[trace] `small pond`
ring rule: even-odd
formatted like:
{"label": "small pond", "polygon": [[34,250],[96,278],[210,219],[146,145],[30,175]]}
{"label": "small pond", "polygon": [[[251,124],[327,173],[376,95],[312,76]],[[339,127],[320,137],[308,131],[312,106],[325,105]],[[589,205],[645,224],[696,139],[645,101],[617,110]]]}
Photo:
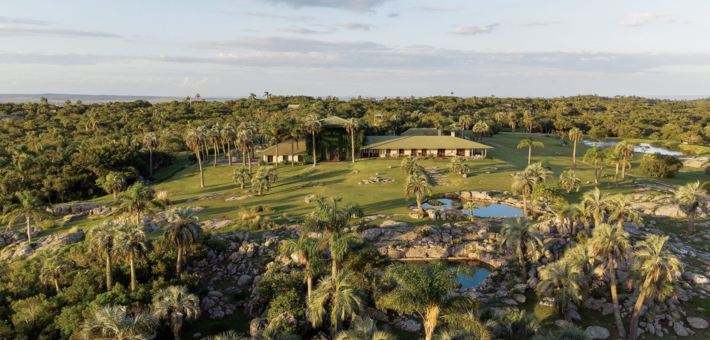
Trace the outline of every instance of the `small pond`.
{"label": "small pond", "polygon": [[[478,206],[474,209],[474,216],[477,217],[489,218],[510,217],[523,217],[523,210],[517,208],[501,204],[489,204],[481,202],[477,202]],[[451,208],[454,202],[461,204],[458,200],[446,199],[436,199],[443,204],[439,206],[434,206],[424,203],[423,206],[426,209],[435,209],[438,207],[442,207]],[[467,210],[462,210],[467,216],[471,213]]]}
{"label": "small pond", "polygon": [[[471,288],[476,288],[481,285],[485,278],[489,276],[492,272],[483,264],[476,261],[454,260],[446,261],[449,268],[452,269],[461,265],[468,267],[471,271],[471,275],[463,274],[458,275],[457,279],[461,285],[460,289],[465,290]],[[425,266],[430,261],[408,261],[404,263],[408,263]]]}
{"label": "small pond", "polygon": [[[683,156],[685,154],[683,152],[670,150],[666,148],[653,146],[648,143],[640,143],[635,145],[633,150],[637,153],[644,153],[653,154],[657,153],[663,155],[679,156]],[[591,146],[595,144],[599,147],[604,147],[613,146],[619,143],[616,141],[601,142],[586,140],[582,142],[586,145]]]}

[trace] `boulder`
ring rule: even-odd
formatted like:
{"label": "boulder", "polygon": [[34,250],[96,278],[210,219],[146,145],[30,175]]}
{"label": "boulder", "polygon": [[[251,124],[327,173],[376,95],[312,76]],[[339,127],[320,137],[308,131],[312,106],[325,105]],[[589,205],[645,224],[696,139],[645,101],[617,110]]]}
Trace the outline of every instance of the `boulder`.
{"label": "boulder", "polygon": [[613,303],[604,303],[602,306],[602,315],[609,315],[614,313]]}
{"label": "boulder", "polygon": [[697,317],[688,317],[687,319],[688,323],[692,328],[697,329],[707,329],[709,325],[707,321],[704,319]]}
{"label": "boulder", "polygon": [[684,216],[684,215],[680,209],[673,205],[662,205],[655,210],[654,215],[658,216],[671,217],[680,217]]}
{"label": "boulder", "polygon": [[513,290],[517,292],[517,293],[524,294],[527,288],[528,288],[528,284],[521,284],[523,283],[514,285]]}
{"label": "boulder", "polygon": [[580,323],[582,320],[582,318],[578,311],[574,309],[568,309],[567,312],[567,316],[571,322],[572,321],[574,323]]}
{"label": "boulder", "polygon": [[602,310],[602,306],[606,300],[602,298],[603,299],[595,299],[591,297],[586,300],[585,300],[583,305],[585,308],[593,310],[598,311]]}
{"label": "boulder", "polygon": [[696,285],[703,285],[709,283],[710,283],[710,279],[703,275],[694,273],[687,272],[683,274],[683,278],[688,281],[695,284]]}
{"label": "boulder", "polygon": [[395,327],[408,332],[418,332],[421,330],[422,326],[421,324],[413,320],[409,319],[404,319],[406,320],[402,320],[395,323]]}
{"label": "boulder", "polygon": [[305,198],[305,203],[311,203],[315,200],[316,196],[317,195],[311,195],[306,197]]}
{"label": "boulder", "polygon": [[603,327],[599,326],[590,326],[585,329],[585,333],[592,339],[607,339],[610,335],[610,334],[609,330]]}
{"label": "boulder", "polygon": [[240,286],[245,286],[250,284],[252,279],[252,277],[248,275],[245,274],[245,275],[240,276],[237,282],[237,285]]}
{"label": "boulder", "polygon": [[387,220],[383,222],[380,225],[381,228],[396,228],[403,227],[405,228],[409,226],[410,225],[406,222],[400,222],[392,220]]}
{"label": "boulder", "polygon": [[254,198],[254,195],[243,195],[245,196],[232,197],[225,199],[226,202],[239,201],[248,199],[253,198]]}
{"label": "boulder", "polygon": [[675,321],[673,325],[673,329],[676,335],[683,337],[689,336],[690,334],[683,324],[683,322],[681,321]]}
{"label": "boulder", "polygon": [[382,229],[375,228],[371,228],[364,231],[360,234],[361,238],[369,241],[373,241],[374,240],[378,237],[384,232]]}

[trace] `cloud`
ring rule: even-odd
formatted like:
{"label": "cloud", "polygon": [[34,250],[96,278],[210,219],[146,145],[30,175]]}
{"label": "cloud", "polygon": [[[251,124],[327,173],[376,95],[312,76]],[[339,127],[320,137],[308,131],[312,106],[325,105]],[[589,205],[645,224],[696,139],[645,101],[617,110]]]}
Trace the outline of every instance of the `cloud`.
{"label": "cloud", "polygon": [[345,23],[340,23],[339,26],[346,29],[351,30],[370,31],[374,26],[374,25],[363,23],[347,22]]}
{"label": "cloud", "polygon": [[386,16],[389,18],[396,18],[400,16],[400,14],[396,13],[390,13]]}
{"label": "cloud", "polygon": [[314,30],[310,29],[301,27],[289,27],[287,28],[282,28],[278,29],[279,31],[288,33],[309,34],[328,34],[333,33],[336,31],[334,29],[322,30],[324,31]]}
{"label": "cloud", "polygon": [[125,59],[124,57],[106,56],[87,54],[74,54],[38,53],[2,53],[0,56],[0,64],[17,64],[40,65],[76,66],[79,65],[96,65],[100,63],[116,61],[120,59]]}
{"label": "cloud", "polygon": [[462,8],[452,8],[444,7],[430,6],[426,6],[424,7],[419,7],[418,9],[423,11],[430,12],[450,12],[462,10]]}
{"label": "cloud", "polygon": [[73,37],[98,37],[113,38],[120,36],[112,34],[96,31],[89,31],[68,29],[56,28],[30,28],[24,27],[0,26],[0,37],[5,36],[50,36]]}
{"label": "cloud", "polygon": [[267,18],[280,19],[289,21],[302,22],[310,22],[315,19],[312,15],[300,15],[296,16],[282,15],[273,14],[269,13],[257,12],[232,11],[221,11],[219,12],[225,14],[238,15],[249,16]]}
{"label": "cloud", "polygon": [[254,2],[264,2],[274,4],[285,4],[296,8],[305,7],[318,7],[335,8],[358,12],[365,12],[372,11],[372,9],[386,2],[396,0],[250,0]]}
{"label": "cloud", "polygon": [[46,26],[52,24],[51,22],[44,21],[32,19],[21,18],[0,16],[0,24],[10,24],[29,25]]}
{"label": "cloud", "polygon": [[227,49],[247,51],[272,52],[299,53],[307,53],[318,52],[325,53],[339,51],[375,51],[387,49],[387,47],[377,43],[366,41],[350,41],[305,39],[285,37],[263,36],[259,37],[251,37],[239,40],[227,41],[203,42],[199,46],[206,48],[222,50]]}
{"label": "cloud", "polygon": [[499,26],[498,22],[490,25],[478,26],[474,26],[458,27],[449,33],[455,34],[462,35],[474,35],[492,32],[495,27]]}
{"label": "cloud", "polygon": [[636,27],[641,26],[652,23],[670,23],[675,21],[671,16],[662,14],[642,13],[638,13],[627,16],[619,25],[626,27]]}
{"label": "cloud", "polygon": [[529,21],[531,22],[526,22],[521,24],[521,26],[528,27],[533,27],[548,26],[560,23],[556,21],[547,22]]}

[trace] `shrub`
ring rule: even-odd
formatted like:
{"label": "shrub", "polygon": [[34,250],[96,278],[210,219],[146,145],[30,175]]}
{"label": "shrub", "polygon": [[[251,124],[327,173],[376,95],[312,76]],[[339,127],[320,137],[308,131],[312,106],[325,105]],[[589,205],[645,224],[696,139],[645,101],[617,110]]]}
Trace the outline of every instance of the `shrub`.
{"label": "shrub", "polygon": [[267,314],[267,318],[271,320],[280,315],[286,313],[298,319],[305,319],[305,302],[304,295],[292,289],[285,292],[278,293],[269,305],[270,307]]}
{"label": "shrub", "polygon": [[708,166],[704,169],[704,173],[710,175],[710,166]]}
{"label": "shrub", "polygon": [[655,154],[653,155],[646,155],[641,162],[641,171],[645,176],[661,178],[674,178],[681,168],[682,168],[683,164],[678,157],[666,155]]}
{"label": "shrub", "polygon": [[432,206],[442,206],[443,204],[443,203],[436,199],[431,199],[426,202],[426,203]]}

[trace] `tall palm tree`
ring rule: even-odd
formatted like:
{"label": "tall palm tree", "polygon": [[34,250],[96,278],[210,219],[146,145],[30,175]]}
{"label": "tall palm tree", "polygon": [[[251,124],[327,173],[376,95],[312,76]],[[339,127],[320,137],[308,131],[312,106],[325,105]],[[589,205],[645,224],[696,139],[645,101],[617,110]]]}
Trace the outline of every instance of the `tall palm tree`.
{"label": "tall palm tree", "polygon": [[479,121],[475,123],[475,124],[472,128],[473,133],[478,135],[478,141],[482,141],[483,135],[489,132],[490,127],[488,125],[485,121]]}
{"label": "tall palm tree", "polygon": [[521,278],[527,279],[527,272],[525,264],[525,256],[529,256],[534,263],[540,256],[543,245],[541,235],[535,231],[526,218],[517,218],[506,221],[501,231],[501,247],[507,248],[517,255],[521,271]]}
{"label": "tall palm tree", "polygon": [[468,201],[463,205],[463,209],[464,211],[468,210],[469,212],[469,217],[470,221],[473,221],[474,219],[474,211],[477,206],[477,204],[476,203],[472,201]]}
{"label": "tall palm tree", "polygon": [[152,155],[153,153],[153,149],[157,148],[159,143],[159,139],[157,135],[152,132],[150,132],[145,134],[143,139],[143,143],[146,148],[148,148],[150,156],[150,164],[149,162],[150,170],[150,174],[152,177],[153,173],[153,159]]}
{"label": "tall palm tree", "polygon": [[661,281],[674,282],[678,280],[683,269],[682,263],[668,249],[664,249],[664,245],[669,237],[652,234],[648,234],[644,241],[639,242],[636,250],[632,255],[632,261],[645,279],[643,284],[640,288],[639,295],[632,314],[629,335],[629,340],[635,340],[638,335],[638,320],[644,301],[647,296],[653,298],[655,294],[649,294],[649,287],[656,284]]}
{"label": "tall palm tree", "polygon": [[155,332],[157,327],[157,322],[149,313],[139,312],[135,314],[130,314],[127,306],[102,306],[94,313],[92,317],[85,321],[81,330],[84,339],[128,340],[151,339],[155,336]]}
{"label": "tall palm tree", "polygon": [[517,149],[522,149],[520,148],[528,147],[529,151],[528,156],[528,165],[532,164],[531,163],[531,156],[532,148],[535,147],[543,147],[544,149],[544,143],[538,141],[534,141],[530,138],[525,138],[527,139],[523,139],[517,146]]}
{"label": "tall palm tree", "polygon": [[306,117],[304,124],[304,130],[308,133],[312,135],[312,146],[313,166],[315,167],[317,164],[317,155],[315,137],[316,134],[320,133],[322,125],[317,115],[311,114]]}
{"label": "tall palm tree", "polygon": [[581,188],[581,181],[576,175],[573,170],[568,170],[561,173],[559,178],[558,185],[568,193],[569,193],[573,190],[579,191]]}
{"label": "tall palm tree", "polygon": [[347,132],[351,135],[351,150],[352,154],[351,163],[355,163],[355,145],[354,134],[362,128],[362,124],[356,119],[354,118],[350,118],[345,125],[345,128]]}
{"label": "tall palm tree", "polygon": [[674,203],[688,218],[688,233],[691,234],[695,232],[694,221],[697,209],[700,209],[707,214],[706,207],[706,201],[702,195],[703,192],[700,187],[700,182],[698,181],[692,183],[688,183],[674,190]]}
{"label": "tall palm tree", "polygon": [[346,320],[355,318],[366,306],[366,297],[363,291],[352,284],[352,276],[346,272],[340,272],[333,279],[329,276],[323,277],[309,299],[306,314],[313,327],[318,327],[323,324],[327,315],[331,321],[330,332],[333,337],[338,333],[340,323]]}
{"label": "tall palm tree", "polygon": [[632,198],[628,195],[619,194],[610,197],[607,205],[607,209],[609,214],[608,218],[609,222],[616,221],[619,226],[623,226],[623,222],[640,223],[642,219],[638,211],[631,207]]}
{"label": "tall palm tree", "polygon": [[178,279],[180,277],[182,262],[184,254],[190,245],[199,243],[203,235],[202,227],[195,222],[198,220],[195,210],[189,207],[180,207],[167,212],[166,217],[169,225],[164,232],[164,236],[166,241],[177,249],[176,276]]}
{"label": "tall palm tree", "polygon": [[576,266],[571,263],[564,260],[559,260],[546,266],[539,271],[540,281],[536,289],[537,296],[553,298],[558,314],[563,315],[567,321],[571,321],[568,316],[568,309],[570,304],[578,305],[582,300],[582,293],[586,287],[586,282],[584,274],[579,266]]}
{"label": "tall palm tree", "polygon": [[324,197],[320,196],[315,199],[316,207],[314,212],[307,217],[303,226],[306,232],[316,231],[325,233],[325,237],[320,246],[322,248],[328,247],[330,251],[331,260],[331,278],[336,278],[340,265],[347,255],[351,242],[358,237],[346,234],[345,229],[350,227],[351,220],[355,217],[359,218],[364,215],[362,208],[356,203],[350,202],[341,205],[341,198],[334,197],[329,200]]}
{"label": "tall palm tree", "polygon": [[619,153],[617,152],[607,152],[606,158],[605,160],[608,164],[616,166],[615,167],[615,182],[618,182],[619,174],[619,168],[622,163],[624,160],[623,156]]}
{"label": "tall palm tree", "polygon": [[615,270],[617,261],[621,261],[627,258],[630,246],[629,235],[622,227],[616,225],[602,224],[595,227],[592,237],[589,241],[589,246],[592,256],[597,256],[601,258],[609,274],[611,294],[617,328],[619,337],[625,338],[626,334],[622,320],[619,305],[617,292],[616,275]]}
{"label": "tall palm tree", "polygon": [[247,181],[251,179],[251,174],[248,169],[243,166],[234,169],[232,178],[234,183],[241,186],[239,187],[244,190],[244,186]]}
{"label": "tall palm tree", "polygon": [[594,216],[592,212],[592,208],[588,205],[581,203],[577,203],[579,204],[574,204],[570,205],[571,216],[574,220],[579,222],[583,224],[586,232],[588,236],[592,236],[591,224],[594,220]]}
{"label": "tall palm tree", "polygon": [[70,266],[69,262],[61,258],[53,257],[54,258],[47,259],[42,266],[41,269],[39,279],[45,284],[53,284],[58,294],[60,291],[59,280],[70,270]]}
{"label": "tall palm tree", "polygon": [[221,125],[218,123],[206,131],[206,135],[208,142],[213,148],[213,152],[214,156],[213,165],[216,169],[217,164],[217,160],[218,156],[217,156],[219,149],[219,145],[221,141]]}
{"label": "tall palm tree", "polygon": [[423,214],[424,211],[421,203],[424,196],[431,194],[433,188],[428,177],[428,176],[418,172],[409,176],[405,184],[404,197],[407,201],[411,195],[415,196],[417,202],[418,212],[419,214]]}
{"label": "tall palm tree", "polygon": [[185,137],[185,142],[187,147],[195,152],[197,158],[200,174],[200,187],[204,188],[205,185],[204,180],[204,176],[201,157],[201,151],[202,147],[206,144],[205,137],[200,129],[190,129]]}
{"label": "tall palm tree", "polygon": [[519,311],[508,309],[504,312],[495,314],[492,319],[485,324],[490,330],[491,338],[498,340],[530,340],[534,338],[541,328],[541,324],[534,314],[525,312],[524,310]]}
{"label": "tall palm tree", "polygon": [[237,132],[235,127],[232,123],[228,123],[220,130],[221,140],[222,144],[227,146],[226,155],[228,160],[228,164],[232,167],[232,157],[231,144],[235,142],[236,138],[236,134]]}
{"label": "tall palm tree", "polygon": [[[432,340],[439,321],[444,321],[448,318],[461,313],[462,309],[474,307],[475,301],[467,295],[450,294],[458,287],[457,275],[465,271],[464,268],[449,269],[444,261],[435,261],[423,266],[408,264],[392,264],[386,270],[386,275],[392,278],[391,290],[383,295],[377,302],[378,308],[390,309],[402,314],[409,314],[416,313],[421,316],[426,340]],[[479,321],[471,319],[471,323]]]}
{"label": "tall palm tree", "polygon": [[140,223],[141,214],[147,214],[151,216],[155,216],[155,211],[164,207],[161,204],[154,200],[154,196],[155,192],[153,188],[147,187],[142,182],[137,182],[132,186],[122,195],[120,204],[116,212],[118,214],[127,213],[135,216],[135,223],[138,224]]}
{"label": "tall palm tree", "polygon": [[237,129],[236,144],[242,153],[242,165],[246,165],[248,159],[249,172],[251,173],[252,169],[251,162],[251,148],[254,141],[255,128],[252,124],[246,123],[241,123]]}
{"label": "tall palm tree", "polygon": [[324,260],[321,256],[323,252],[321,247],[325,241],[317,238],[311,238],[303,235],[297,240],[287,240],[283,242],[280,247],[282,255],[289,257],[296,253],[298,261],[305,265],[305,269],[303,271],[307,286],[307,296],[310,300],[313,288],[313,279],[322,271]]}
{"label": "tall palm tree", "polygon": [[334,340],[396,340],[396,338],[393,334],[386,331],[379,331],[374,320],[367,316],[357,316],[351,323],[349,330],[344,330],[337,333]]}
{"label": "tall palm tree", "polygon": [[625,171],[626,167],[631,168],[631,164],[630,161],[633,157],[635,150],[634,145],[626,141],[620,141],[615,147],[615,151],[621,154],[623,158],[624,162],[621,163],[625,166],[622,166],[622,178],[625,178]]}
{"label": "tall palm tree", "polygon": [[131,286],[131,292],[135,292],[137,288],[135,266],[135,262],[138,257],[146,256],[148,249],[148,242],[145,230],[141,227],[135,224],[123,224],[118,230],[114,246],[117,255],[127,260],[130,266]]}
{"label": "tall palm tree", "polygon": [[513,175],[513,180],[511,184],[511,189],[513,193],[521,195],[523,199],[523,208],[524,216],[528,217],[527,200],[533,192],[534,185],[547,182],[552,176],[552,171],[538,163],[529,165],[525,170]]}
{"label": "tall palm tree", "polygon": [[469,115],[464,115],[459,117],[458,122],[461,128],[462,128],[461,133],[461,138],[464,138],[464,130],[466,130],[472,127],[474,123],[473,122],[473,118]]}
{"label": "tall palm tree", "polygon": [[291,117],[285,121],[286,136],[290,139],[291,149],[291,165],[294,166],[295,164],[295,160],[294,143],[297,147],[298,140],[301,138],[302,132],[302,125],[300,121],[294,117]]}
{"label": "tall palm tree", "polygon": [[583,158],[584,162],[592,162],[594,167],[595,173],[595,183],[598,183],[603,171],[603,165],[607,155],[607,149],[597,147],[596,143],[594,143],[592,148],[587,150]]}
{"label": "tall palm tree", "polygon": [[269,123],[265,128],[265,131],[267,135],[273,142],[275,146],[275,166],[278,166],[279,160],[278,162],[279,156],[279,144],[283,135],[283,128],[280,122]]}
{"label": "tall palm tree", "polygon": [[89,231],[89,248],[93,251],[103,253],[106,258],[106,280],[107,292],[112,290],[113,277],[112,272],[112,259],[116,252],[116,240],[118,233],[119,225],[111,221],[109,221],[101,225],[93,228]]}
{"label": "tall palm tree", "polygon": [[594,219],[595,227],[601,225],[609,206],[609,199],[607,195],[602,193],[596,186],[593,190],[585,192],[583,195],[581,204],[586,205]]}
{"label": "tall palm tree", "polygon": [[113,194],[114,201],[117,201],[118,193],[123,190],[126,186],[126,180],[125,175],[121,172],[111,172],[103,178],[100,184],[105,191],[109,194]]}
{"label": "tall palm tree", "polygon": [[152,315],[159,320],[168,320],[171,325],[175,340],[181,340],[180,332],[184,322],[188,320],[196,320],[201,313],[199,297],[189,292],[186,286],[169,286],[155,293],[153,297],[153,306]]}
{"label": "tall palm tree", "polygon": [[569,139],[574,142],[573,151],[573,169],[576,169],[576,156],[577,142],[579,142],[583,141],[584,137],[584,136],[581,130],[575,127],[576,128],[572,128],[569,132]]}
{"label": "tall palm tree", "polygon": [[31,244],[32,233],[31,224],[33,220],[36,223],[40,222],[43,218],[51,219],[52,215],[48,210],[51,206],[39,199],[39,192],[36,190],[25,190],[23,191],[15,192],[15,196],[19,202],[5,207],[6,214],[3,217],[3,222],[7,222],[7,228],[9,229],[18,219],[23,218],[26,224],[26,232],[28,244]]}

